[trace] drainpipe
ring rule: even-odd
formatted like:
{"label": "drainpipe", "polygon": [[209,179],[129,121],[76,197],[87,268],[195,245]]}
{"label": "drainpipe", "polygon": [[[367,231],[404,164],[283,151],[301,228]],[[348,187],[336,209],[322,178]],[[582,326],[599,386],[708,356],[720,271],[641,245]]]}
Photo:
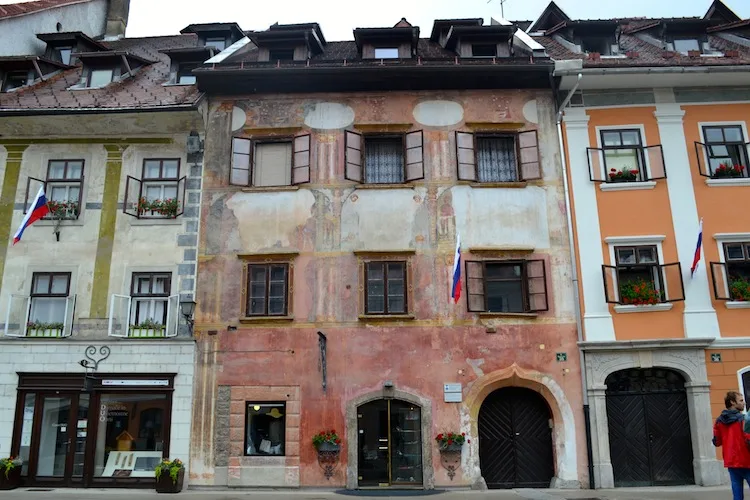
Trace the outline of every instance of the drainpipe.
{"label": "drainpipe", "polygon": [[[564,145],[564,138],[561,124],[564,110],[579,86],[583,75],[579,73],[576,83],[560,106],[556,119],[562,167],[564,193],[568,230],[569,245],[572,267],[573,294],[578,342],[583,342],[583,330],[580,305],[580,298],[576,248],[574,237],[570,198],[570,189],[568,180],[567,167]],[[589,480],[589,489],[595,489],[591,427],[585,359],[585,353],[579,344],[579,352],[583,403]]]}

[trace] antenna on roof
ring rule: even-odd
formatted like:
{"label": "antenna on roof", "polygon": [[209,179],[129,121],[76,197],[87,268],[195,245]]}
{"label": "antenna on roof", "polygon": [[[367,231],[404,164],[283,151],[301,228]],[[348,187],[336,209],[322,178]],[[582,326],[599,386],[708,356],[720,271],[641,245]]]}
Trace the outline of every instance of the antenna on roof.
{"label": "antenna on roof", "polygon": [[[501,17],[505,18],[504,13],[504,3],[509,0],[498,0],[500,4],[501,12]],[[494,0],[488,0],[488,4],[492,2]]]}

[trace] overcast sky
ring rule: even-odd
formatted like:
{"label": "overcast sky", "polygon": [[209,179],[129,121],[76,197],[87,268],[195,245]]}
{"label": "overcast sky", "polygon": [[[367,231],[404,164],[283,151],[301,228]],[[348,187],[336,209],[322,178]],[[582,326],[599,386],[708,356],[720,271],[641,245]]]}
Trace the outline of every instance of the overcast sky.
{"label": "overcast sky", "polygon": [[[499,17],[501,13],[500,0],[399,0],[375,0],[372,4],[354,0],[131,0],[130,16],[126,36],[133,37],[175,34],[190,23],[221,22],[236,22],[245,30],[263,30],[275,22],[284,23],[319,22],[328,41],[353,39],[352,29],[356,27],[382,27],[395,25],[403,16],[415,26],[420,26],[423,36],[428,36],[434,19],[481,17],[488,21],[491,16]],[[585,19],[621,17],[670,17],[703,16],[713,0],[557,0],[557,4],[573,19]],[[541,13],[550,0],[504,0],[505,18],[513,20],[535,20]],[[724,0],[741,18],[750,18],[750,0]],[[0,0],[0,4],[15,3],[19,0]]]}

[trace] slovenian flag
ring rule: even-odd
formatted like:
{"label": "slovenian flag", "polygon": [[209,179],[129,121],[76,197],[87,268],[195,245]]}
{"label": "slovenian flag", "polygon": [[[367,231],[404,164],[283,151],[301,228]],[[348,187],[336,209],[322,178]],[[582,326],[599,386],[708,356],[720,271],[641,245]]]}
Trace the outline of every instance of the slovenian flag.
{"label": "slovenian flag", "polygon": [[460,235],[457,234],[457,240],[454,258],[453,270],[452,275],[451,298],[456,304],[460,298],[461,290],[461,260],[460,239]]}
{"label": "slovenian flag", "polygon": [[692,278],[698,267],[701,256],[703,220],[701,218],[700,222],[697,243],[696,249],[695,250],[693,262],[691,268],[691,278]]}
{"label": "slovenian flag", "polygon": [[23,233],[29,226],[49,213],[49,209],[47,205],[47,201],[44,190],[44,186],[41,186],[30,208],[25,215],[21,224],[14,236],[13,241],[14,246],[22,238]]}

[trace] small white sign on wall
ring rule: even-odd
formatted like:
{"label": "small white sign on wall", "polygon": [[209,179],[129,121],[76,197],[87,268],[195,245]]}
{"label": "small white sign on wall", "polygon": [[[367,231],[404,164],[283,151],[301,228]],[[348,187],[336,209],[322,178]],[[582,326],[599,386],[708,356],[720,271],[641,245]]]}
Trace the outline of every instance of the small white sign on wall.
{"label": "small white sign on wall", "polygon": [[462,383],[444,383],[444,402],[449,403],[462,403]]}

